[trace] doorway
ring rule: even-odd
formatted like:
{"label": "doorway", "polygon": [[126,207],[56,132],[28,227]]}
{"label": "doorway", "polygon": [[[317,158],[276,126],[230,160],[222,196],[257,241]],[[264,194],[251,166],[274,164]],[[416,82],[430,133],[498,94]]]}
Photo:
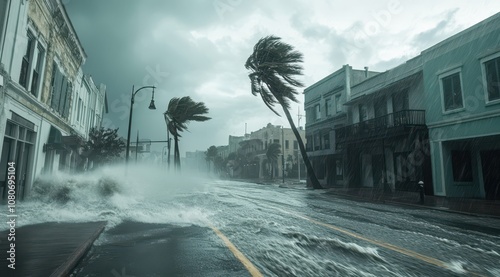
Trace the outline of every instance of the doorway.
{"label": "doorway", "polygon": [[500,150],[491,150],[487,151],[481,151],[480,153],[482,165],[483,180],[484,182],[485,198],[489,200],[500,200]]}
{"label": "doorway", "polygon": [[7,189],[7,171],[9,162],[15,162],[16,199],[24,199],[26,186],[30,182],[32,169],[34,142],[36,137],[36,133],[32,129],[25,126],[19,125],[15,122],[9,120],[6,125],[6,129],[4,138],[2,151],[0,159],[0,176],[1,198],[5,200],[8,196]]}

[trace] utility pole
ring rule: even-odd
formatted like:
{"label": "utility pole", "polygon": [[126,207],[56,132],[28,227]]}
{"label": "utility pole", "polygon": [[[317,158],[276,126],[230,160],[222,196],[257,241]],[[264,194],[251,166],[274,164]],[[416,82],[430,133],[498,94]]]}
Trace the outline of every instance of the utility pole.
{"label": "utility pole", "polygon": [[[301,179],[300,174],[300,168],[301,164],[300,161],[300,157],[299,153],[297,153],[297,157],[298,171],[298,180],[300,184]],[[302,117],[302,115],[300,113],[300,106],[298,106],[298,127],[300,131],[300,120]],[[297,152],[299,152],[298,149]],[[300,133],[299,134],[300,136]]]}

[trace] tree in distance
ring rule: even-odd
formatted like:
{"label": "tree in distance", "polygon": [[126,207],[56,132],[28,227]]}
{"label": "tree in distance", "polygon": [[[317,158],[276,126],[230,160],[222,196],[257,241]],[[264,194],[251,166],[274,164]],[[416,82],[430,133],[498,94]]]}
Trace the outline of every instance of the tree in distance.
{"label": "tree in distance", "polygon": [[89,161],[89,164],[92,164],[92,168],[96,168],[101,165],[113,162],[117,160],[125,147],[125,142],[121,140],[117,133],[119,129],[106,129],[102,127],[100,128],[92,128],[89,133],[89,137],[88,141],[84,144],[83,149],[83,155],[87,157]]}
{"label": "tree in distance", "polygon": [[164,115],[168,131],[174,136],[174,165],[176,170],[180,170],[180,160],[179,143],[180,133],[187,130],[188,123],[192,121],[204,122],[212,118],[203,115],[208,114],[208,109],[203,102],[195,102],[188,96],[179,98],[177,97],[172,98],[169,103],[167,109],[164,113]]}

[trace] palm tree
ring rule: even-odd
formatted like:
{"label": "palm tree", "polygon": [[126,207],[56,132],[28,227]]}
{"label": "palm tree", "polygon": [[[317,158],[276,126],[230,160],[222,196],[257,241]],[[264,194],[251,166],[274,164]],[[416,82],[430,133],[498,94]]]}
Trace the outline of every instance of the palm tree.
{"label": "palm tree", "polygon": [[281,148],[280,144],[276,143],[273,143],[269,145],[267,150],[266,152],[266,156],[271,166],[271,179],[274,179],[274,166],[277,162],[279,155],[281,152]]}
{"label": "palm tree", "polygon": [[203,115],[208,113],[208,109],[203,102],[195,102],[188,96],[180,98],[175,97],[171,99],[168,105],[167,111],[165,111],[164,115],[168,130],[174,136],[174,163],[176,170],[180,170],[180,155],[178,143],[180,137],[181,137],[180,133],[187,130],[187,126],[190,121],[196,121],[201,122],[209,120],[211,118]]}
{"label": "palm tree", "polygon": [[295,51],[291,45],[281,42],[281,38],[274,36],[268,36],[260,39],[254,47],[253,53],[250,55],[245,64],[245,68],[251,71],[249,75],[251,83],[251,91],[254,96],[260,95],[263,101],[269,109],[279,116],[281,115],[276,111],[274,105],[280,104],[296,138],[305,164],[306,165],[312,187],[316,189],[322,188],[313,170],[311,163],[308,158],[303,142],[295,125],[289,111],[290,107],[290,101],[298,102],[297,98],[298,92],[295,88],[305,86],[295,77],[302,75],[302,67],[303,57],[302,53]]}
{"label": "palm tree", "polygon": [[209,174],[211,170],[210,163],[210,162],[214,162],[215,158],[216,157],[218,153],[217,148],[216,146],[210,146],[205,153],[205,158],[207,162],[208,166],[208,170]]}

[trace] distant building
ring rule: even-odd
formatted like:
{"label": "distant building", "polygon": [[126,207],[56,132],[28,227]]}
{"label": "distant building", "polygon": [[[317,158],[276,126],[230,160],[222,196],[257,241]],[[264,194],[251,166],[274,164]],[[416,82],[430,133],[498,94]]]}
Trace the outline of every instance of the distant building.
{"label": "distant building", "polygon": [[[197,150],[199,151],[190,152],[186,152],[185,163],[185,168],[188,170],[196,171],[205,172],[208,170],[208,164],[206,158],[205,151],[201,151]],[[171,166],[173,166],[173,161],[170,162],[172,162]]]}
{"label": "distant building", "polygon": [[355,70],[350,65],[345,65],[340,69],[307,88],[304,90],[306,118],[306,140],[307,138],[306,150],[315,171],[315,173],[322,186],[326,187],[346,185],[344,174],[345,162],[344,152],[336,148],[337,143],[335,139],[335,129],[344,126],[349,123],[348,111],[344,104],[351,99],[351,87],[378,73],[376,72],[366,70]]}
{"label": "distant building", "polygon": [[[289,175],[294,164],[301,160],[300,150],[298,148],[298,143],[294,134],[291,128],[282,128],[282,126],[276,126],[269,123],[267,126],[246,135],[245,139],[240,142],[239,152],[249,157],[246,172],[249,172],[247,177],[258,178],[266,178],[265,169],[263,165],[267,159],[266,152],[270,144],[275,143],[279,144],[281,147],[281,153],[278,158],[277,164],[274,168],[274,177],[281,178],[284,172],[286,178]],[[299,128],[298,130],[303,142],[305,139],[305,133],[303,129]]]}

